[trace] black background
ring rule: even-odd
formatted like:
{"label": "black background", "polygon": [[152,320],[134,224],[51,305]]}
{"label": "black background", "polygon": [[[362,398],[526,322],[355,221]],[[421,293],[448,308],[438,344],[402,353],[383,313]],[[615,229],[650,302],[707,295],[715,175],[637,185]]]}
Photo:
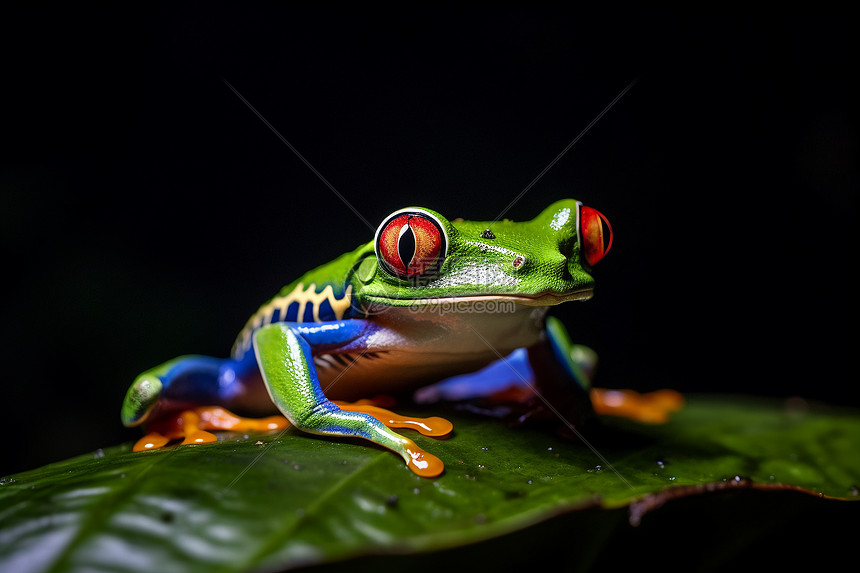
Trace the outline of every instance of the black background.
{"label": "black background", "polygon": [[599,385],[804,398],[860,406],[854,357],[857,317],[856,301],[858,152],[855,31],[840,12],[665,11],[616,5],[601,11],[530,6],[372,9],[295,6],[240,8],[205,3],[133,8],[33,5],[3,8],[1,230],[4,274],[2,415],[5,437],[0,469],[2,476],[138,436],[118,424],[122,397],[136,373],[182,353],[225,355],[250,312],[297,275],[369,240],[372,232],[221,81],[226,78],[373,226],[396,208],[416,204],[436,209],[449,218],[494,219],[630,82],[638,81],[506,215],[515,220],[530,219],[553,200],[573,196],[606,213],[616,233],[612,252],[596,269],[596,298],[556,308],[576,341],[595,347],[600,356]]}

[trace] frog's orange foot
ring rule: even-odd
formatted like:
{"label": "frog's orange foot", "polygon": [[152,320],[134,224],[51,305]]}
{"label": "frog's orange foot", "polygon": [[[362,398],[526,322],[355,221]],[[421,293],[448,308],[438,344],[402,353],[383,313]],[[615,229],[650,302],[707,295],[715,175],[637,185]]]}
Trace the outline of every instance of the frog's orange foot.
{"label": "frog's orange foot", "polygon": [[133,451],[137,452],[160,448],[166,445],[170,440],[168,437],[158,432],[151,432],[138,440],[133,447]]}
{"label": "frog's orange foot", "polygon": [[684,404],[684,397],[677,391],[666,389],[643,393],[627,389],[619,390],[599,388],[592,388],[590,395],[594,411],[599,414],[625,417],[638,422],[646,423],[659,424],[667,422],[670,414],[681,409]]}
{"label": "frog's orange foot", "polygon": [[219,406],[205,406],[183,411],[173,416],[163,418],[149,424],[150,432],[134,444],[133,451],[142,451],[161,448],[171,441],[182,439],[182,444],[198,444],[216,442],[218,437],[206,430],[266,431],[284,429],[290,424],[283,416],[272,416],[264,418],[246,418],[238,416]]}
{"label": "frog's orange foot", "polygon": [[439,417],[420,418],[401,415],[376,405],[377,400],[361,400],[352,403],[339,401],[334,402],[343,410],[366,413],[374,417],[388,427],[392,428],[413,429],[426,436],[439,437],[447,436],[453,429],[453,424],[446,419]]}
{"label": "frog's orange foot", "polygon": [[404,438],[404,441],[408,455],[407,466],[413,473],[422,477],[429,478],[436,477],[444,471],[444,463],[437,457],[425,451],[419,447],[411,440]]}

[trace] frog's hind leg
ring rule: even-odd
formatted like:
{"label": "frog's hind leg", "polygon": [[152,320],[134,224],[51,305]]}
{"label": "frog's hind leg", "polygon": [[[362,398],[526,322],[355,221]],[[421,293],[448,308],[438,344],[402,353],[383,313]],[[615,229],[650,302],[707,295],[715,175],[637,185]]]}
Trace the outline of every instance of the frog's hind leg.
{"label": "frog's hind leg", "polygon": [[254,333],[253,344],[258,362],[267,390],[278,409],[300,430],[321,435],[360,437],[371,441],[398,453],[413,472],[424,477],[433,477],[443,472],[444,466],[438,458],[420,449],[413,441],[394,432],[378,419],[365,412],[344,410],[329,400],[321,390],[309,343],[287,323],[273,323],[262,328]]}
{"label": "frog's hind leg", "polygon": [[546,337],[532,347],[517,349],[503,359],[494,362],[478,372],[454,377],[416,391],[416,401],[426,404],[440,400],[458,401],[479,399],[474,409],[482,413],[513,419],[518,423],[530,420],[552,419],[558,416],[575,427],[584,426],[595,414],[621,416],[645,423],[664,423],[671,413],[680,409],[684,401],[682,395],[672,390],[660,390],[648,393],[640,393],[630,390],[612,390],[591,387],[597,361],[597,354],[588,347],[572,343],[562,323],[554,317],[548,317],[546,323]]}
{"label": "frog's hind leg", "polygon": [[138,426],[147,421],[160,402],[165,386],[169,386],[171,381],[175,376],[175,371],[205,358],[197,356],[181,356],[142,373],[134,381],[128,390],[124,399],[121,411],[121,419],[123,424],[128,427]]}
{"label": "frog's hind leg", "polygon": [[[560,321],[550,316],[547,320],[547,338],[539,343],[539,348],[518,348],[505,357],[495,361],[478,371],[454,376],[415,391],[415,400],[419,403],[432,403],[442,400],[454,402],[484,398],[501,402],[526,400],[533,395],[535,390],[544,385],[544,378],[560,381],[566,393],[571,387],[580,393],[585,392],[590,388],[597,361],[597,354],[587,346],[572,344]],[[546,363],[554,365],[552,369],[547,370]]]}
{"label": "frog's hind leg", "polygon": [[240,418],[222,406],[231,406],[236,397],[247,384],[249,377],[256,374],[256,364],[252,355],[246,360],[219,359],[205,356],[190,355],[177,358],[145,372],[137,377],[127,392],[121,412],[122,423],[129,427],[145,424],[149,433],[137,442],[133,449],[137,451],[159,448],[173,440],[182,439],[184,444],[196,444],[216,441],[216,436],[206,430],[268,430],[286,427],[286,420],[279,416],[261,419]]}

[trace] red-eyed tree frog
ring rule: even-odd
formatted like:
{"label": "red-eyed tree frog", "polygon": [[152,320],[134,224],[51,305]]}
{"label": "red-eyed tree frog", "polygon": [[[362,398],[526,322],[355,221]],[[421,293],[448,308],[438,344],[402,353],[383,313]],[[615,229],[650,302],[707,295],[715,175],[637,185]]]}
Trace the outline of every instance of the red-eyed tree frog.
{"label": "red-eyed tree frog", "polygon": [[[449,220],[431,209],[411,207],[395,211],[379,225],[373,240],[295,279],[253,314],[239,334],[228,359],[185,355],[140,374],[129,388],[120,413],[125,426],[147,425],[149,433],[135,444],[135,450],[155,449],[181,437],[188,444],[215,441],[210,429],[280,429],[290,423],[305,432],[334,436],[361,437],[397,452],[415,474],[431,478],[443,472],[443,462],[390,428],[412,428],[428,435],[447,435],[452,425],[442,418],[406,418],[364,401],[348,403],[329,400],[352,400],[428,386],[417,396],[449,398],[489,393],[506,385],[525,387],[551,400],[565,400],[563,411],[576,426],[592,411],[628,413],[643,419],[662,417],[678,405],[675,397],[636,395],[591,389],[589,377],[596,356],[584,347],[572,345],[560,321],[546,316],[551,305],[590,298],[595,284],[590,270],[607,254],[613,240],[607,217],[578,201],[566,199],[554,203],[529,222]],[[261,419],[243,418],[232,413],[269,416]]]}

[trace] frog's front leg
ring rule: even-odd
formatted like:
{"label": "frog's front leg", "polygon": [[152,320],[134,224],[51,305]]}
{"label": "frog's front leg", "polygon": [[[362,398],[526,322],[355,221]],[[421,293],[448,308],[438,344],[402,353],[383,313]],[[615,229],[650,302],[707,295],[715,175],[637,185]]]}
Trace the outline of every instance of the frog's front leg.
{"label": "frog's front leg", "polygon": [[591,383],[597,360],[596,353],[587,347],[572,343],[562,323],[554,317],[547,317],[545,336],[536,344],[528,348],[520,348],[477,372],[453,377],[415,392],[418,403],[431,403],[440,400],[458,401],[478,398],[490,407],[481,406],[482,411],[523,422],[536,419],[551,419],[560,415],[570,425],[579,428],[594,414],[621,416],[645,423],[662,423],[667,421],[669,414],[681,408],[684,400],[675,390],[660,390],[644,393],[628,390],[614,390],[592,387]]}
{"label": "frog's front leg", "polygon": [[[535,372],[535,383],[538,388],[548,387],[554,389],[551,380],[562,380],[562,392],[566,388],[574,394],[584,395],[587,399],[574,402],[573,407],[577,415],[589,411],[602,415],[622,416],[643,423],[665,423],[671,413],[680,409],[684,401],[680,393],[666,389],[643,393],[632,390],[614,390],[592,387],[591,380],[596,364],[596,354],[586,347],[573,344],[561,321],[553,317],[548,317],[546,325],[546,338],[544,342],[528,349],[529,361]],[[570,402],[561,397],[561,404],[570,406]]]}
{"label": "frog's front leg", "polygon": [[598,414],[625,417],[638,422],[659,424],[667,422],[671,413],[683,408],[684,398],[679,392],[669,389],[664,389],[641,393],[630,389],[619,390],[593,387],[590,382],[596,362],[596,353],[592,361],[587,360],[583,364],[581,351],[584,347],[571,344],[569,337],[562,323],[555,318],[547,321],[547,330],[556,355],[560,362],[566,363],[577,380],[588,381],[582,386],[587,389],[593,411]]}
{"label": "frog's front leg", "polygon": [[528,348],[519,348],[476,372],[456,376],[417,390],[415,400],[420,403],[431,403],[441,400],[456,402],[473,399],[473,407],[478,411],[517,423],[540,419],[554,419],[560,415],[570,425],[579,428],[593,415],[589,399],[590,381],[596,362],[596,354],[589,348],[571,343],[560,321],[550,316],[546,324],[546,333],[539,342]]}
{"label": "frog's front leg", "polygon": [[253,336],[253,347],[265,385],[274,404],[297,428],[306,432],[323,435],[362,437],[398,453],[413,472],[424,477],[434,477],[443,471],[444,465],[438,458],[422,450],[411,440],[392,431],[376,418],[366,413],[342,409],[327,398],[320,385],[308,338],[313,339],[315,333],[304,331],[289,323],[272,323],[256,331]]}

